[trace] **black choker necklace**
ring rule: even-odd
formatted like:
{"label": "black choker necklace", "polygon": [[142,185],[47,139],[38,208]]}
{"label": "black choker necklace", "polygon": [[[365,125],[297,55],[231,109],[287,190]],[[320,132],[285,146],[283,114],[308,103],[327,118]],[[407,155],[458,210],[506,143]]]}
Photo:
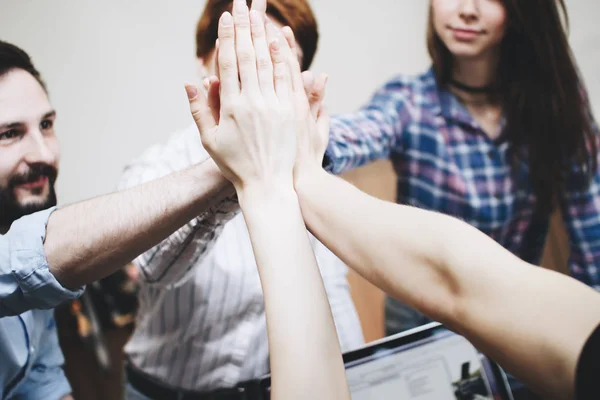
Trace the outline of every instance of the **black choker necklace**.
{"label": "black choker necklace", "polygon": [[454,86],[456,88],[468,93],[480,94],[483,93],[491,93],[495,91],[495,88],[492,86],[476,87],[470,86],[460,82],[453,79],[453,80],[450,81],[450,85]]}

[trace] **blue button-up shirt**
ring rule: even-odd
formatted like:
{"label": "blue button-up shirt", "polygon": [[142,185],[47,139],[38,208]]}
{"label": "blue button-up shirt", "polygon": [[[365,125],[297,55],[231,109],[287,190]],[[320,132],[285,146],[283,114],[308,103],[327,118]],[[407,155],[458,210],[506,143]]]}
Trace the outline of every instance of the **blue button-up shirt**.
{"label": "blue button-up shirt", "polygon": [[31,310],[16,316],[0,318],[0,385],[0,399],[32,399],[57,400],[70,393],[71,388],[62,368],[64,360],[59,344],[52,310]]}
{"label": "blue button-up shirt", "polygon": [[65,288],[59,283],[49,270],[43,247],[46,225],[53,208],[21,218],[14,222],[6,235],[0,235],[0,399],[58,399],[70,393],[71,389],[62,369],[64,361],[58,340],[52,308],[64,301],[78,297],[83,289],[72,291]]}

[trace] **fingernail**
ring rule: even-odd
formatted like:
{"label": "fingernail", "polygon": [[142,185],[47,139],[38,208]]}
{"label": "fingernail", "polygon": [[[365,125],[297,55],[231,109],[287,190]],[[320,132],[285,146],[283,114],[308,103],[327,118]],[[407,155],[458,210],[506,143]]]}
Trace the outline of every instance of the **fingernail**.
{"label": "fingernail", "polygon": [[222,15],[221,22],[223,26],[231,26],[233,23],[232,15],[228,12],[226,12]]}
{"label": "fingernail", "polygon": [[247,7],[246,1],[244,0],[234,0],[234,4],[233,6],[234,10],[238,13],[243,13]]}
{"label": "fingernail", "polygon": [[250,19],[253,25],[254,24],[260,24],[261,22],[261,17],[259,12],[255,10],[252,10],[250,13]]}
{"label": "fingernail", "polygon": [[197,97],[198,93],[198,92],[197,88],[193,85],[186,85],[185,87],[187,95],[189,100],[193,100]]}

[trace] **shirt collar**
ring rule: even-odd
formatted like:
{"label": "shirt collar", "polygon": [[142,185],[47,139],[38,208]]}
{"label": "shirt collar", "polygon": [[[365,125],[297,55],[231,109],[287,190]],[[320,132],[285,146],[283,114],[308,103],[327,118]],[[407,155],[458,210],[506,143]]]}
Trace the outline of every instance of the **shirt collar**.
{"label": "shirt collar", "polygon": [[[433,69],[431,67],[425,75],[425,77],[435,86],[434,109],[438,115],[442,116],[446,121],[452,121],[476,130],[481,130],[480,126],[473,118],[467,109],[458,99],[458,98],[447,89],[438,85]],[[505,128],[506,121],[504,116],[502,115],[499,128],[501,131]]]}

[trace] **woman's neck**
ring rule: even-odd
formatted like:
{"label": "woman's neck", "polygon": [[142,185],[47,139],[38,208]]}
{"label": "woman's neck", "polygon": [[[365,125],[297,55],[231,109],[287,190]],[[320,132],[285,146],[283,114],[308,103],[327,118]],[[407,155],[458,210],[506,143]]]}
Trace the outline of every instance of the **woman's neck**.
{"label": "woman's neck", "polygon": [[464,85],[476,88],[494,87],[497,82],[497,71],[498,61],[497,57],[489,56],[491,57],[483,57],[479,59],[453,59],[453,68],[452,79]]}
{"label": "woman's neck", "polygon": [[491,103],[495,103],[498,99],[497,85],[498,85],[497,75],[498,57],[491,56],[478,59],[454,59],[453,66],[452,79],[450,83],[450,89],[462,100],[469,103],[476,103],[480,104]]}

